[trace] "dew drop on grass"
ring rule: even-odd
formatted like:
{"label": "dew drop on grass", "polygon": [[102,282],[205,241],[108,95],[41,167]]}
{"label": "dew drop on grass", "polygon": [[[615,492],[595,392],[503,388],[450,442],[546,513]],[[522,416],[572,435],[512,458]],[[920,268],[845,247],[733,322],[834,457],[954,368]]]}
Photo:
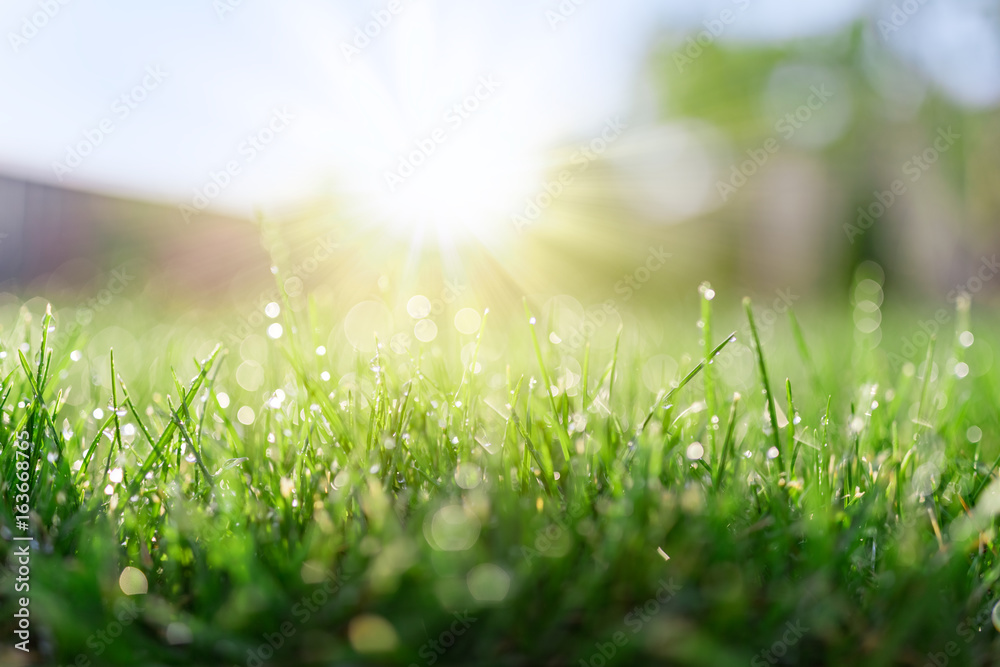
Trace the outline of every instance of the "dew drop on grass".
{"label": "dew drop on grass", "polygon": [[422,319],[426,317],[431,313],[432,305],[428,298],[422,295],[415,295],[408,300],[406,308],[408,314],[415,319]]}
{"label": "dew drop on grass", "polygon": [[502,568],[492,563],[484,563],[474,567],[467,576],[467,585],[473,598],[481,602],[499,602],[506,598],[510,585],[510,575]]}
{"label": "dew drop on grass", "polygon": [[472,489],[479,485],[482,477],[482,471],[476,464],[466,462],[458,465],[455,472],[455,480],[459,487],[468,490]]}
{"label": "dew drop on grass", "polygon": [[254,361],[248,360],[242,363],[237,367],[235,376],[238,384],[244,389],[248,391],[256,391],[263,384],[265,375],[264,368],[258,363]]}
{"label": "dew drop on grass", "polygon": [[281,389],[277,389],[269,400],[268,405],[273,409],[279,409],[282,405],[286,397],[285,392]]}
{"label": "dew drop on grass", "polygon": [[267,316],[272,319],[276,318],[280,313],[280,306],[275,302],[269,302],[265,307],[264,311]]}
{"label": "dew drop on grass", "polygon": [[128,566],[124,568],[119,578],[119,584],[123,593],[130,596],[135,595],[146,594],[148,590],[148,582],[143,572],[136,568]]}
{"label": "dew drop on grass", "polygon": [[979,442],[982,437],[982,430],[977,426],[972,426],[967,429],[966,436],[969,442],[974,444]]}
{"label": "dew drop on grass", "polygon": [[104,412],[101,408],[97,408],[92,412],[93,416],[95,420],[100,420],[104,418]]}
{"label": "dew drop on grass", "polygon": [[441,551],[463,551],[472,547],[478,539],[481,528],[481,523],[475,514],[461,505],[446,505],[437,511],[424,526],[425,537],[432,548]]}
{"label": "dew drop on grass", "polygon": [[348,626],[348,637],[352,647],[359,654],[385,654],[394,651],[399,644],[399,639],[392,625],[382,617],[372,614],[363,614],[352,619]]}
{"label": "dew drop on grass", "polygon": [[475,309],[469,308],[463,308],[456,313],[454,320],[454,324],[457,330],[462,334],[471,335],[476,333],[480,328],[482,319],[479,313]]}
{"label": "dew drop on grass", "polygon": [[970,347],[974,342],[975,338],[971,331],[964,331],[959,334],[959,341],[962,346],[966,348]]}
{"label": "dew drop on grass", "polygon": [[[79,350],[73,350],[70,354],[71,360],[75,362],[82,360],[82,352]],[[6,356],[6,353],[0,353],[0,359],[2,356]]]}
{"label": "dew drop on grass", "polygon": [[426,343],[432,342],[436,338],[438,331],[437,326],[432,320],[426,319],[418,321],[414,327],[414,336],[420,341]]}
{"label": "dew drop on grass", "polygon": [[779,451],[777,447],[772,446],[768,449],[767,454],[767,459],[774,459],[778,457]]}
{"label": "dew drop on grass", "polygon": [[253,423],[255,418],[254,410],[248,406],[242,406],[237,413],[237,418],[240,423],[245,425],[249,425]]}
{"label": "dew drop on grass", "polygon": [[267,335],[273,339],[277,339],[281,337],[283,333],[283,328],[281,324],[276,322],[271,324],[267,329]]}

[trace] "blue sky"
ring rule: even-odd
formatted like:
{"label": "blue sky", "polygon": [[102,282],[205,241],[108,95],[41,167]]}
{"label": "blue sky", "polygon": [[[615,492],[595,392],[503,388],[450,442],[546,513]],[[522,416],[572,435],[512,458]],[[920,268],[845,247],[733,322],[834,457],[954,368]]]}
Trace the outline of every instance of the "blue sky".
{"label": "blue sky", "polygon": [[[635,100],[647,49],[663,30],[699,30],[701,22],[739,4],[747,7],[723,39],[750,40],[791,38],[835,29],[862,16],[889,16],[894,5],[863,0],[726,0],[719,2],[628,0],[511,0],[478,2],[403,0],[364,46],[344,49],[389,1],[337,3],[308,0],[282,4],[251,0],[178,0],[168,3],[129,3],[104,0],[7,0],[0,16],[0,171],[71,186],[189,204],[210,182],[225,183],[210,200],[211,206],[245,215],[254,207],[278,209],[334,189],[376,199],[385,194],[385,172],[441,123],[450,107],[474,94],[482,77],[493,77],[500,85],[446,141],[456,156],[487,156],[488,164],[469,166],[482,179],[510,180],[505,196],[516,198],[537,184],[547,149],[595,134],[616,114],[627,115]],[[886,40],[958,100],[977,107],[995,104],[1000,94],[1000,60],[994,4],[927,2]],[[100,141],[72,170],[59,170],[72,146]],[[47,6],[49,15],[37,31],[25,26]]]}

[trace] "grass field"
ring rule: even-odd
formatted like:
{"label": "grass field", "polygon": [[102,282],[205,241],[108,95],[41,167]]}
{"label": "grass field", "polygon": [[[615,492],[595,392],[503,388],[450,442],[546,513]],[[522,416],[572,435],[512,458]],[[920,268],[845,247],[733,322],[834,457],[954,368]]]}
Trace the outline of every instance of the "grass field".
{"label": "grass field", "polygon": [[[997,335],[965,298],[946,305],[939,322],[889,311],[877,280],[857,280],[847,309],[801,320],[703,288],[698,308],[649,322],[663,340],[575,347],[551,335],[558,316],[527,303],[523,317],[483,317],[475,334],[444,327],[434,343],[399,346],[383,340],[368,353],[328,344],[327,332],[342,326],[308,304],[285,301],[239,346],[210,329],[158,321],[154,310],[112,303],[88,326],[70,327],[71,310],[48,317],[42,301],[4,304],[0,336],[2,473],[3,663],[77,665],[331,665],[335,664],[632,665],[986,665],[1000,658],[993,612],[998,575],[995,513],[1000,512]],[[24,625],[34,652],[16,650]]]}

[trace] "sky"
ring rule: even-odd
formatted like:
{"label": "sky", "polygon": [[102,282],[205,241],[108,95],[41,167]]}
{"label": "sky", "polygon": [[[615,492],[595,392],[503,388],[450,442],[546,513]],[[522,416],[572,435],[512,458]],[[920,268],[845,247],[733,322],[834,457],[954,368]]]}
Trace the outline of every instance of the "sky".
{"label": "sky", "polygon": [[[889,20],[902,4],[856,0],[725,0],[706,2],[675,0],[492,0],[477,2],[422,0],[276,3],[259,0],[175,0],[169,3],[128,3],[105,0],[6,0],[0,14],[0,172],[66,186],[244,214],[287,208],[325,193],[347,194],[390,212],[419,208],[460,181],[462,196],[481,206],[502,209],[538,187],[551,148],[599,134],[615,117],[628,117],[635,104],[650,46],[667,33],[695,32],[726,9],[738,16],[719,39],[738,41],[791,39],[835,30],[861,17]],[[958,102],[974,107],[994,106],[1000,98],[1000,54],[995,3],[906,0],[913,13],[896,14],[898,28],[880,36]]]}

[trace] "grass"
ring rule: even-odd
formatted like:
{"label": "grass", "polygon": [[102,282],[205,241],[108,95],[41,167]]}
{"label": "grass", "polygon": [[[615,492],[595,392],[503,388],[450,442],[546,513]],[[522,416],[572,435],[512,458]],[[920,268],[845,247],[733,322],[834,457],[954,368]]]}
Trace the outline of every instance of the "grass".
{"label": "grass", "polygon": [[[661,345],[618,340],[573,351],[548,339],[550,319],[531,315],[540,305],[526,303],[524,319],[485,318],[477,336],[451,335],[401,351],[385,341],[368,354],[342,346],[317,349],[335,323],[323,321],[314,304],[284,301],[278,341],[257,333],[238,345],[216,346],[216,335],[113,306],[88,329],[94,339],[60,338],[60,318],[42,313],[39,301],[2,312],[0,556],[10,564],[2,584],[2,664],[117,665],[547,664],[858,665],[992,664],[1000,653],[991,617],[998,577],[996,522],[1000,376],[991,361],[1000,339],[972,323],[967,301],[960,300],[951,328],[921,350],[931,363],[896,363],[888,322],[865,334],[838,314],[803,325],[790,313],[767,324],[748,300],[742,321],[705,285],[700,291],[700,327],[672,328],[650,316],[667,333]],[[15,651],[14,550],[31,534],[30,584],[31,654]],[[15,524],[18,461],[28,460],[30,524],[26,531]],[[677,363],[676,375],[660,379],[651,363],[665,353]],[[903,337],[917,330],[908,318],[898,318]]]}

